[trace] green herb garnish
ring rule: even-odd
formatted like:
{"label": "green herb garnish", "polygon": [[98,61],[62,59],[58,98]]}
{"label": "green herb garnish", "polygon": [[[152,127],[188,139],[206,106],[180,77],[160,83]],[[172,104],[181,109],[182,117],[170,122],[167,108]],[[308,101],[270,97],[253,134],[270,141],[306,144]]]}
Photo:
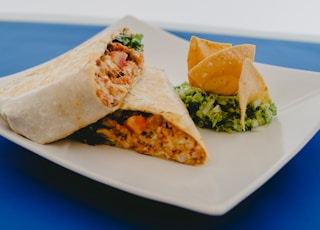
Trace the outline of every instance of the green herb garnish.
{"label": "green herb garnish", "polygon": [[137,51],[143,51],[144,46],[142,43],[143,34],[129,34],[127,33],[127,29],[125,28],[120,34],[120,35],[115,37],[113,40],[113,42],[118,42],[124,45],[132,48]]}

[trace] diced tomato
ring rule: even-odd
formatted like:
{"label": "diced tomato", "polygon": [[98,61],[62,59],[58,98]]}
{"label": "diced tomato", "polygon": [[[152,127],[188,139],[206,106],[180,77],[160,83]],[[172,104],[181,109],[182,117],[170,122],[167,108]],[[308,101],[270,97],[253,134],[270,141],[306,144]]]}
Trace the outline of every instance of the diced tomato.
{"label": "diced tomato", "polygon": [[146,120],[142,115],[138,115],[136,116],[132,116],[127,119],[124,124],[127,127],[132,131],[136,133],[137,134],[141,134],[145,129],[146,131]]}
{"label": "diced tomato", "polygon": [[118,67],[123,68],[125,65],[126,67],[126,60],[128,56],[128,54],[122,51],[114,51],[110,52],[110,54],[111,57],[114,62],[115,63],[116,63]]}

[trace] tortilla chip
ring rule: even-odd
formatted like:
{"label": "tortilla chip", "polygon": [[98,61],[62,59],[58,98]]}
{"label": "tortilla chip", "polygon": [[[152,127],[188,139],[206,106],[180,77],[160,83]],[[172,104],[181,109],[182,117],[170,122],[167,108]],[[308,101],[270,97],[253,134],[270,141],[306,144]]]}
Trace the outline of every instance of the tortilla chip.
{"label": "tortilla chip", "polygon": [[262,104],[268,102],[271,100],[269,95],[268,88],[263,78],[254,65],[252,60],[246,58],[243,63],[242,68],[241,74],[239,82],[239,93],[238,91],[241,116],[240,120],[243,130],[245,130],[245,117],[247,105],[256,100],[260,100]]}
{"label": "tortilla chip", "polygon": [[192,36],[189,43],[188,62],[188,71],[189,71],[197,64],[206,57],[221,50],[232,46],[232,44],[226,43],[222,43],[214,42],[196,37],[197,36]]}
{"label": "tortilla chip", "polygon": [[242,68],[242,64],[245,59],[248,58],[253,61],[255,54],[255,45],[249,44],[243,44],[222,49],[208,56],[202,60],[191,69],[188,73],[189,84],[196,87],[200,88],[205,91],[211,93],[222,95],[235,95],[238,91],[239,80]]}

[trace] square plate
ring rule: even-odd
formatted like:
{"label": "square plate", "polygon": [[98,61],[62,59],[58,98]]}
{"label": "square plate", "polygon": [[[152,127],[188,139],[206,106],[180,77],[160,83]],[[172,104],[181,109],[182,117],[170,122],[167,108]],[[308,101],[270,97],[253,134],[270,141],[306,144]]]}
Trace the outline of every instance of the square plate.
{"label": "square plate", "polygon": [[[122,149],[108,146],[91,146],[66,140],[47,145],[41,145],[30,141],[12,132],[3,119],[0,118],[0,134],[15,143],[45,158],[82,175],[133,194],[210,215],[222,215],[231,209],[253,192],[269,179],[291,159],[312,137],[320,129],[320,73],[285,68],[255,63],[268,85],[271,96],[278,108],[278,117],[268,126],[258,128],[251,132],[231,134],[217,133],[210,130],[200,129],[205,141],[210,157],[209,161],[204,166],[190,166],[146,156]],[[145,55],[146,65],[156,65],[164,68],[172,85],[177,85],[187,80],[187,65],[186,60],[188,49],[188,42],[164,31],[144,23],[128,15],[108,28],[116,28],[127,26],[139,33],[144,33]],[[0,84],[8,79],[0,77]]]}

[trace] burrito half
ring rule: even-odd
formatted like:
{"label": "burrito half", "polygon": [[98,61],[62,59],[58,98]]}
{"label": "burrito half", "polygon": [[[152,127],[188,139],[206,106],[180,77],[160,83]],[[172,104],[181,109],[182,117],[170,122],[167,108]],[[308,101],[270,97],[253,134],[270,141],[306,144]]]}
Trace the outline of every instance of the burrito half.
{"label": "burrito half", "polygon": [[131,90],[123,102],[118,110],[98,121],[98,122],[76,132],[73,137],[89,144],[105,144],[133,150],[139,153],[176,161],[186,164],[193,165],[203,164],[207,158],[207,154],[203,140],[198,130],[191,119],[187,110],[164,73],[164,71],[156,67],[146,67],[142,77]]}
{"label": "burrito half", "polygon": [[142,38],[142,34],[133,34],[129,29],[125,28],[118,31],[105,30],[77,47],[53,60],[31,69],[22,73],[0,86],[0,113],[13,131],[41,144],[49,143],[64,138],[83,127],[93,123],[118,109],[125,96],[139,77],[142,70],[144,62]]}

